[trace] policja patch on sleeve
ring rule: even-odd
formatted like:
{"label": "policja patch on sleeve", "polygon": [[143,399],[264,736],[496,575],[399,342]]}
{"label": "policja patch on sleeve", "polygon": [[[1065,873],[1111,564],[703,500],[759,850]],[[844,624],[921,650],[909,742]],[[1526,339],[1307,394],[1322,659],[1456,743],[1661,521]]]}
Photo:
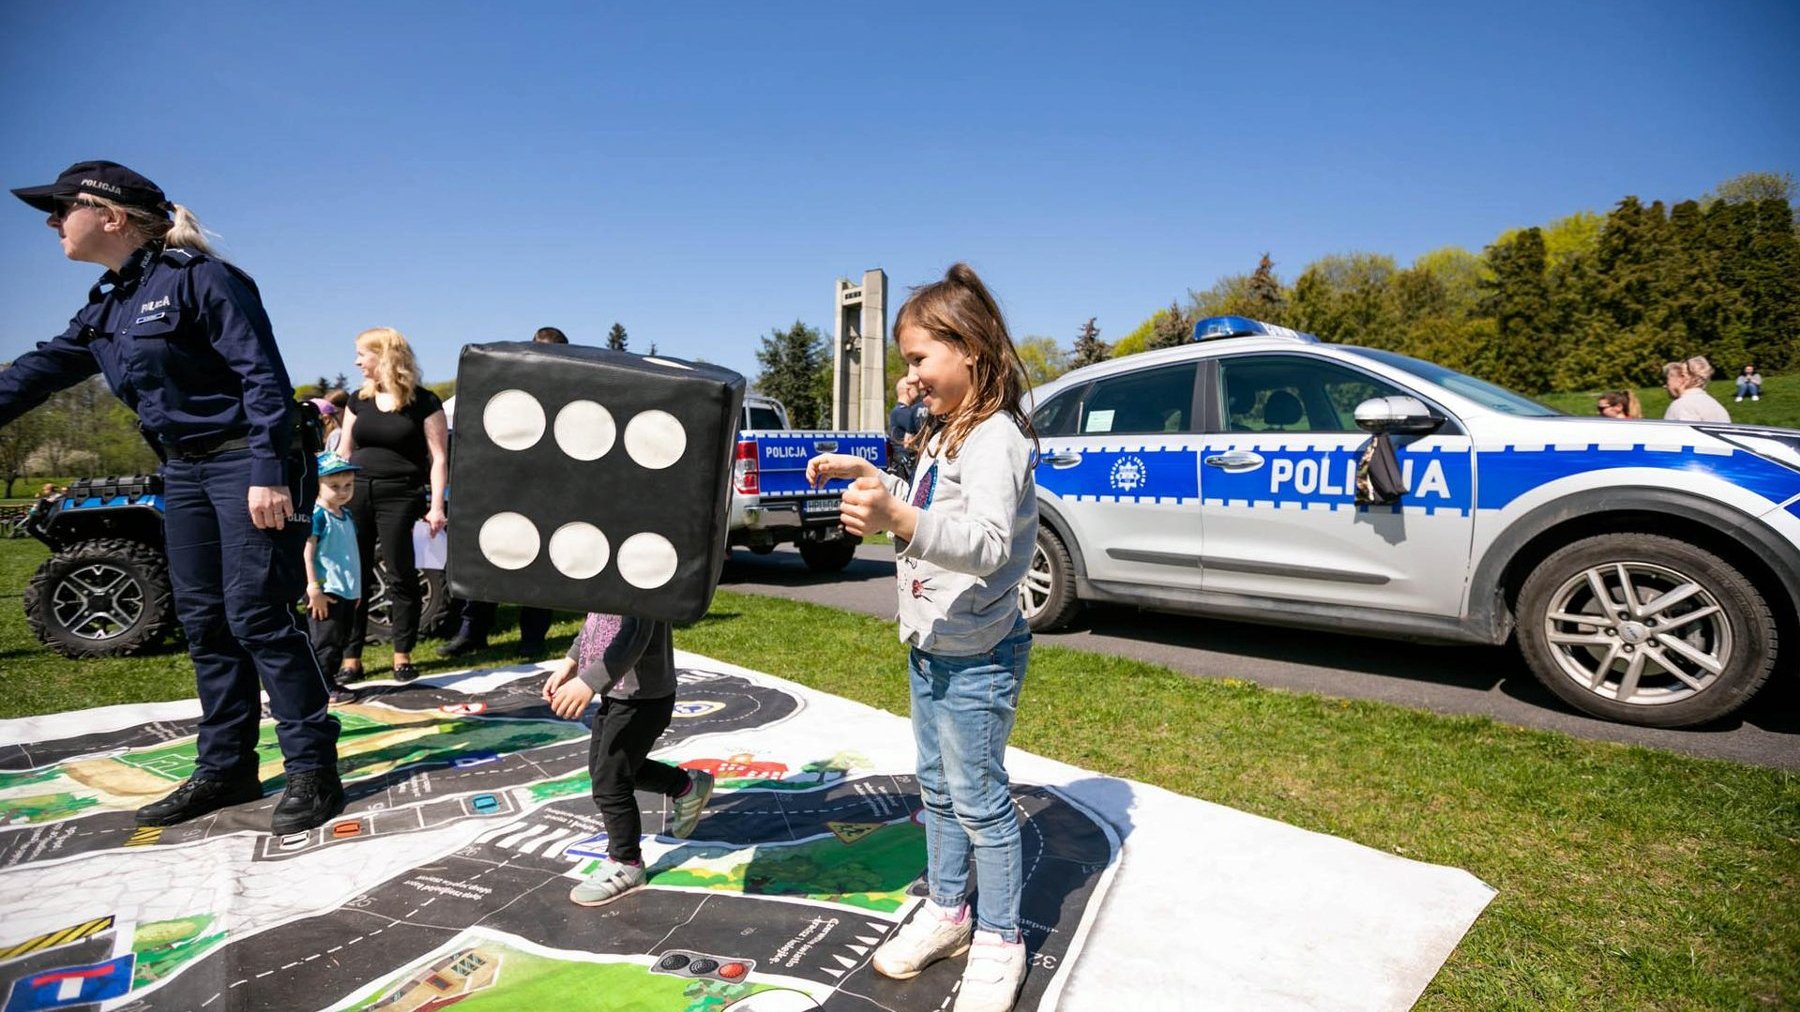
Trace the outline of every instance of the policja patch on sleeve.
{"label": "policja patch on sleeve", "polygon": [[573,345],[507,342],[464,346],[457,375],[457,427],[452,447],[447,578],[452,593],[465,599],[507,602],[562,610],[606,612],[685,622],[705,614],[725,560],[732,456],[746,380],[736,372],[716,366]]}

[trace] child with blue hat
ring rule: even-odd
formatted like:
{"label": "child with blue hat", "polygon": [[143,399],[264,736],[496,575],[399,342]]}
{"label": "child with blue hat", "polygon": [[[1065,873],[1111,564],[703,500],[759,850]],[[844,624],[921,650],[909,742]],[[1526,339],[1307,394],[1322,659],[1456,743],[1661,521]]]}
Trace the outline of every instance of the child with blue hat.
{"label": "child with blue hat", "polygon": [[346,508],[354,493],[354,473],[361,468],[327,450],[317,455],[319,490],[312,516],[312,530],[304,550],[310,640],[321,671],[326,675],[332,704],[352,702],[358,697],[345,683],[341,665],[361,589],[361,566],[355,525]]}

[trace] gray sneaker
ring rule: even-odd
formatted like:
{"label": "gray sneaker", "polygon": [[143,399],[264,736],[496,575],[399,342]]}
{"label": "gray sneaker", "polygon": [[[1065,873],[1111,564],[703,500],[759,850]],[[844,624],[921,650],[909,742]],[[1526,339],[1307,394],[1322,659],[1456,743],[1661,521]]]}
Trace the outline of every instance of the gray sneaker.
{"label": "gray sneaker", "polygon": [[970,948],[974,918],[971,911],[964,907],[960,921],[943,916],[939,907],[928,900],[921,904],[910,920],[903,924],[898,931],[876,949],[872,961],[873,968],[882,975],[894,979],[910,979],[938,960],[959,955]]}
{"label": "gray sneaker", "polygon": [[714,789],[715,778],[712,774],[701,770],[688,770],[691,785],[687,793],[672,799],[672,810],[666,835],[680,840],[690,837]]}
{"label": "gray sneaker", "polygon": [[647,880],[645,869],[641,864],[631,865],[617,863],[610,859],[605,859],[584,881],[576,885],[569,893],[570,900],[578,905],[589,906],[600,906],[611,902],[631,890],[645,885]]}

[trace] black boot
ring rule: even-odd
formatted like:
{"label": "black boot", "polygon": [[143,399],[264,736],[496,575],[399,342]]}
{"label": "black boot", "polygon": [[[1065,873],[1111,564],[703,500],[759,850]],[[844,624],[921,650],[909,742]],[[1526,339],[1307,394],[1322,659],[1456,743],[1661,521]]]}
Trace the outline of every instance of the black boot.
{"label": "black boot", "polygon": [[345,798],[340,778],[333,767],[289,774],[286,790],[275,808],[271,822],[271,833],[283,835],[311,829],[340,814],[344,810]]}
{"label": "black boot", "polygon": [[448,658],[452,658],[487,649],[488,645],[484,638],[478,638],[470,634],[464,629],[436,649],[437,656]]}
{"label": "black boot", "polygon": [[254,773],[220,777],[198,772],[166,797],[136,810],[136,824],[141,827],[160,827],[178,824],[224,807],[259,800],[262,796],[261,783]]}

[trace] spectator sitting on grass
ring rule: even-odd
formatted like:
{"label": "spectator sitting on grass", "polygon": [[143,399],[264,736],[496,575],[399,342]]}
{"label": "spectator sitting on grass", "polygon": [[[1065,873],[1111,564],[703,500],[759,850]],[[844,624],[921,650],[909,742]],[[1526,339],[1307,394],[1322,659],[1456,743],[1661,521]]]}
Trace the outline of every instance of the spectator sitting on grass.
{"label": "spectator sitting on grass", "polygon": [[1759,401],[1763,379],[1752,364],[1746,364],[1740,374],[1736,379],[1736,402],[1742,402],[1747,395],[1753,401]]}

